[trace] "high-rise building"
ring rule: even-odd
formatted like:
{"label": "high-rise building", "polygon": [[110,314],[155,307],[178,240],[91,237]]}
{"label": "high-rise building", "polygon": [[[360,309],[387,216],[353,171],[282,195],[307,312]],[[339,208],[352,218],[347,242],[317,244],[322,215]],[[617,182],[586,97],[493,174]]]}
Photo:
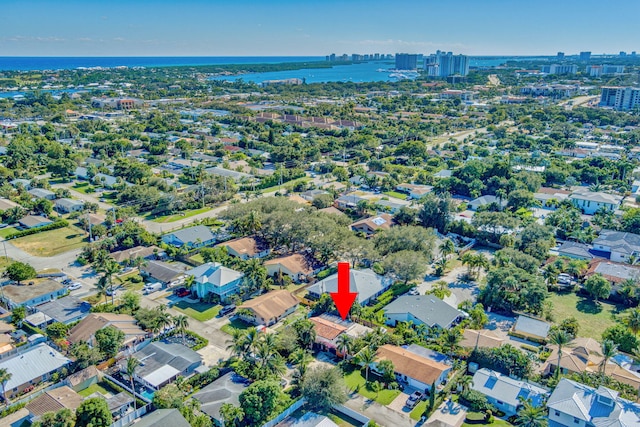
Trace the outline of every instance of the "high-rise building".
{"label": "high-rise building", "polygon": [[603,75],[612,74],[620,74],[624,73],[624,66],[620,65],[590,65],[586,67],[586,72],[592,77],[599,77]]}
{"label": "high-rise building", "polygon": [[584,52],[580,52],[579,57],[581,62],[582,61],[589,61],[591,58],[591,52],[589,51],[582,51]]}
{"label": "high-rise building", "polygon": [[465,55],[455,55],[451,52],[446,52],[438,51],[435,53],[425,58],[425,69],[429,77],[446,77],[454,75],[467,76],[469,71],[469,57]]}
{"label": "high-rise building", "polygon": [[602,87],[601,92],[600,106],[607,107],[611,107],[617,110],[631,110],[636,108],[640,108],[640,88],[626,87]]}
{"label": "high-rise building", "polygon": [[395,56],[395,68],[398,70],[413,70],[417,69],[417,62],[418,56],[417,54],[397,53]]}
{"label": "high-rise building", "polygon": [[541,68],[542,73],[551,74],[577,74],[577,65],[573,64],[574,65],[568,64],[552,64],[550,65],[546,65]]}
{"label": "high-rise building", "polygon": [[626,57],[627,55],[628,54],[624,51],[620,51],[619,54],[620,57]]}
{"label": "high-rise building", "polygon": [[560,60],[564,60],[565,56],[565,53],[563,52],[558,52],[557,55],[557,59]]}

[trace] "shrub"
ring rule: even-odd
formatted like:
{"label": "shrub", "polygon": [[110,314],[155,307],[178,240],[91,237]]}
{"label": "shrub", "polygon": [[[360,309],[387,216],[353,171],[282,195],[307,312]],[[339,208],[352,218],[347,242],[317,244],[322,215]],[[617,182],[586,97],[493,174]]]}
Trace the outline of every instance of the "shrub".
{"label": "shrub", "polygon": [[45,226],[24,230],[17,232],[12,233],[7,236],[7,240],[18,238],[46,231],[67,227],[69,224],[66,220],[62,219],[58,219],[52,223]]}

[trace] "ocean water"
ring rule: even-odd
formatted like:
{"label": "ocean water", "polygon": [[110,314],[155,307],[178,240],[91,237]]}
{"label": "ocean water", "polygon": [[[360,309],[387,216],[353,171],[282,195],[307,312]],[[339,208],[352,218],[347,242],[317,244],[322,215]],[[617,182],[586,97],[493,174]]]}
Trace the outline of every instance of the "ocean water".
{"label": "ocean water", "polygon": [[323,61],[325,57],[311,56],[291,56],[269,57],[254,56],[250,57],[0,57],[0,71],[15,70],[21,71],[44,70],[61,70],[98,67],[110,68],[123,66],[130,67],[148,67],[200,65],[243,64],[306,62]]}

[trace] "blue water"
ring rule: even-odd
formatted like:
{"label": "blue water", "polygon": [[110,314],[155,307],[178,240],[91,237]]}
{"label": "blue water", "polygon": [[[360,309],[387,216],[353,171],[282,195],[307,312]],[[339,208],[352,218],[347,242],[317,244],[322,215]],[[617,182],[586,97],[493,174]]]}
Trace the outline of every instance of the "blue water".
{"label": "blue water", "polygon": [[138,393],[143,396],[150,401],[152,401],[155,393],[147,389],[143,389],[145,390],[144,391]]}
{"label": "blue water", "polygon": [[0,70],[18,70],[22,71],[39,70],[55,70],[99,67],[110,68],[123,66],[130,67],[149,67],[203,65],[243,64],[282,63],[323,61],[325,57],[311,56],[285,56],[275,57],[254,56],[250,57],[0,57]]}

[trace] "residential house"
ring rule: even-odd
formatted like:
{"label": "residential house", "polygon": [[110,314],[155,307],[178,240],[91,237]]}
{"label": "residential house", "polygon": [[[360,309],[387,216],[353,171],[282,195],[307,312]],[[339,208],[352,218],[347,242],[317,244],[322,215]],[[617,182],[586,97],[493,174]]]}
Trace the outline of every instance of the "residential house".
{"label": "residential house", "polygon": [[98,173],[94,176],[93,181],[95,184],[108,189],[112,188],[118,184],[118,178],[114,177],[115,176],[107,175],[102,173]]}
{"label": "residential house", "polygon": [[593,259],[590,263],[585,276],[587,278],[595,274],[600,274],[612,283],[612,293],[615,293],[619,290],[622,283],[629,279],[636,280],[640,279],[640,266],[632,266],[627,264],[617,263],[600,259]]}
{"label": "residential house", "polygon": [[27,283],[6,285],[2,287],[2,291],[0,295],[0,299],[6,303],[8,308],[12,309],[18,306],[33,307],[52,301],[67,294],[68,290],[58,282],[50,279],[33,279]]}
{"label": "residential house", "polygon": [[66,324],[70,324],[82,319],[88,315],[91,308],[91,304],[76,297],[71,295],[69,295],[62,298],[59,298],[38,306],[38,311],[49,317],[52,321]]}
{"label": "residential house", "polygon": [[433,175],[434,178],[439,179],[443,179],[452,177],[452,173],[454,173],[450,170],[445,169],[437,172]]}
{"label": "residential house", "polygon": [[90,386],[99,382],[100,378],[100,372],[95,366],[91,365],[88,367],[68,376],[65,380],[66,385],[67,385],[75,391],[78,392],[86,389]]}
{"label": "residential house", "polygon": [[195,280],[192,290],[200,298],[206,298],[209,294],[213,294],[219,297],[222,301],[226,301],[230,296],[238,293],[245,274],[223,266],[219,263],[213,262],[209,262],[195,268],[186,272],[186,276],[194,276]]}
{"label": "residential house", "polygon": [[10,184],[14,187],[22,186],[25,190],[29,190],[31,187],[31,180],[27,179],[15,179],[10,181]]}
{"label": "residential house", "polygon": [[531,338],[535,340],[545,340],[549,332],[551,325],[543,320],[521,314],[513,327],[513,332],[524,337],[526,339]]}
{"label": "residential house", "polygon": [[69,365],[72,361],[45,343],[41,343],[26,349],[10,357],[0,360],[0,369],[4,369],[13,374],[4,387],[6,396],[11,399],[43,381],[48,380],[52,374]]}
{"label": "residential house", "polygon": [[534,200],[540,203],[541,206],[546,208],[555,209],[559,204],[561,202],[565,200],[569,197],[570,193],[571,192],[563,190],[547,187],[541,187],[534,195]]}
{"label": "residential house", "polygon": [[235,239],[215,245],[221,247],[226,247],[228,254],[244,260],[256,258],[262,258],[268,255],[272,250],[261,240],[255,237],[246,237]]}
{"label": "residential house", "polygon": [[463,333],[463,337],[460,343],[460,347],[471,348],[497,348],[504,344],[505,339],[500,337],[490,330],[485,329],[479,330],[465,329]]}
{"label": "residential house", "polygon": [[593,249],[608,254],[611,261],[623,263],[630,263],[637,260],[640,255],[640,235],[632,233],[610,230],[602,230],[597,238],[593,242]]}
{"label": "residential house", "polygon": [[617,210],[622,202],[623,198],[624,197],[601,192],[593,192],[586,190],[580,190],[572,193],[569,198],[575,207],[581,210],[584,214],[591,215],[595,214],[598,210],[603,209],[611,211]]}
{"label": "residential house", "polygon": [[68,409],[74,412],[80,406],[84,399],[74,390],[66,386],[63,386],[55,389],[46,391],[27,403],[26,408],[30,414],[30,420],[32,423],[38,420],[43,414],[50,412],[57,412],[63,409]]}
{"label": "residential house", "polygon": [[167,244],[178,247],[182,247],[184,246],[191,249],[203,247],[211,245],[215,243],[216,238],[209,228],[203,225],[199,225],[194,227],[185,228],[162,236],[162,241]]}
{"label": "residential house", "polygon": [[[132,355],[141,362],[134,375],[136,379],[152,389],[157,390],[175,379],[179,376],[186,377],[190,376],[202,363],[202,357],[196,352],[181,344],[160,342],[153,342]],[[120,368],[123,372],[126,371],[126,358],[120,364]]]}
{"label": "residential house", "polygon": [[178,409],[158,409],[142,417],[139,421],[135,422],[135,427],[191,427],[191,426]]}
{"label": "residential house", "polygon": [[10,199],[0,198],[0,211],[4,211],[17,207],[22,207],[18,203],[14,202]]}
{"label": "residential house", "polygon": [[295,311],[299,304],[298,299],[289,292],[285,290],[274,290],[245,302],[237,308],[246,311],[246,314],[239,311],[238,314],[244,320],[250,323],[257,325],[271,326]]}
{"label": "residential house", "polygon": [[32,188],[27,192],[36,198],[50,200],[55,200],[56,198],[56,193],[52,191],[46,189],[40,188]]}
{"label": "residential house", "polygon": [[175,265],[160,261],[149,261],[139,269],[142,275],[162,284],[167,287],[171,287],[182,283],[185,276],[185,271],[176,267]]}
{"label": "residential house", "polygon": [[329,193],[323,190],[317,189],[312,189],[314,190],[309,190],[302,193],[300,195],[302,198],[309,202],[313,202],[314,199],[320,195],[329,194]]}
{"label": "residential house", "polygon": [[124,391],[105,398],[106,396],[98,392],[93,393],[86,397],[91,398],[95,397],[105,399],[109,410],[111,412],[113,419],[119,419],[122,415],[126,414],[130,407],[132,407],[134,401],[132,396]]}
{"label": "residential house", "polygon": [[401,199],[397,199],[389,200],[382,199],[374,202],[374,206],[379,212],[381,211],[389,213],[394,214],[398,213],[402,208],[408,206],[411,202],[399,201]]}
{"label": "residential house", "polygon": [[144,341],[148,334],[138,326],[134,317],[125,314],[103,313],[91,313],[72,328],[69,331],[67,340],[72,344],[79,342],[86,342],[93,346],[95,345],[95,332],[108,326],[113,326],[121,331],[126,335],[122,346],[133,348],[139,343]]}
{"label": "residential house", "polygon": [[37,228],[45,226],[53,223],[53,221],[43,216],[27,215],[18,221],[21,226],[27,229]]}
{"label": "residential house", "polygon": [[[349,277],[350,291],[358,293],[356,300],[360,305],[366,305],[381,294],[391,286],[392,282],[391,278],[378,275],[370,269],[365,269],[361,270],[349,269]],[[334,274],[308,287],[309,296],[318,300],[321,295],[338,291],[338,275]]]}
{"label": "residential house", "polygon": [[400,192],[408,194],[410,199],[418,200],[430,193],[433,189],[433,187],[428,185],[420,185],[403,183],[396,186],[396,190]]}
{"label": "residential house", "polygon": [[288,276],[295,282],[301,282],[320,271],[322,267],[318,262],[310,257],[300,253],[296,253],[289,255],[276,258],[264,262],[268,275],[273,276],[277,274],[283,274]]}
{"label": "residential house", "polygon": [[63,214],[82,211],[84,207],[84,201],[79,200],[75,200],[67,198],[62,198],[55,201],[55,209],[57,213]]}
{"label": "residential house", "polygon": [[483,368],[475,372],[471,388],[487,397],[488,402],[492,404],[499,410],[503,412],[508,416],[515,415],[523,400],[530,400],[532,405],[535,407],[543,406],[549,394],[547,390],[524,381],[514,379],[495,371]]}
{"label": "residential house", "polygon": [[[599,372],[601,363],[603,359],[601,353],[601,344],[590,338],[576,338],[568,345],[563,347],[559,365],[563,374],[588,372]],[[558,346],[553,344],[547,344],[552,351],[546,362],[542,365],[541,370],[545,375],[553,374],[558,368]]]}
{"label": "residential house", "polygon": [[346,216],[346,214],[333,206],[329,206],[329,207],[317,210],[320,212],[323,212],[329,214],[342,216]]}
{"label": "residential house", "polygon": [[317,414],[312,412],[307,412],[296,420],[286,424],[278,425],[278,427],[337,427],[339,426],[326,416]]}
{"label": "residential house", "polygon": [[635,426],[640,425],[640,404],[620,398],[618,392],[602,386],[596,389],[568,379],[562,378],[547,401],[549,423],[550,427],[574,427]]}
{"label": "residential house", "polygon": [[479,208],[493,204],[500,207],[504,207],[508,204],[506,200],[502,200],[497,197],[493,195],[484,195],[473,200],[468,203],[468,208],[473,211],[477,211]]}
{"label": "residential house", "polygon": [[77,166],[73,174],[77,178],[83,180],[89,180],[90,178],[88,173],[88,169],[85,167],[83,167]]}
{"label": "residential house", "polygon": [[416,325],[424,324],[431,328],[436,327],[443,329],[448,329],[458,322],[465,314],[461,311],[453,307],[442,300],[432,295],[402,295],[383,308],[388,325],[395,326],[399,322],[412,322]]}
{"label": "residential house", "polygon": [[340,335],[344,334],[354,339],[361,337],[372,331],[372,329],[363,325],[348,320],[344,320],[336,316],[325,314],[308,319],[313,322],[316,335],[315,344],[323,350],[333,352],[340,357],[343,354],[337,349],[338,339]]}
{"label": "residential house", "polygon": [[393,224],[393,219],[392,215],[384,213],[373,217],[362,219],[351,224],[350,227],[353,231],[358,232],[362,232],[368,236],[372,235],[379,230],[385,230],[390,229]]}
{"label": "residential house", "polygon": [[577,242],[569,241],[565,241],[558,249],[558,255],[570,258],[584,260],[592,260],[595,256],[591,250],[591,246],[587,244]]}
{"label": "residential house", "polygon": [[297,194],[291,194],[287,196],[288,201],[289,200],[295,202],[299,204],[307,206],[310,205],[310,202],[305,199],[301,197]]}
{"label": "residential house", "polygon": [[398,381],[406,383],[410,386],[426,393],[430,390],[432,385],[438,386],[446,380],[448,375],[451,370],[451,366],[438,362],[412,352],[404,348],[392,345],[382,345],[376,353],[375,364],[383,360],[388,360],[392,362],[395,370],[396,377]]}
{"label": "residential house", "polygon": [[223,420],[220,414],[220,408],[226,403],[239,406],[239,395],[250,385],[249,381],[233,372],[230,372],[222,376],[193,395],[194,399],[200,402],[200,410],[211,417],[215,421],[216,425],[224,425]]}
{"label": "residential house", "polygon": [[236,182],[241,182],[239,181],[246,180],[253,181],[254,179],[253,175],[241,172],[238,172],[234,170],[225,169],[221,167],[213,166],[215,167],[210,167],[204,170],[209,174],[219,176],[230,179]]}
{"label": "residential house", "polygon": [[343,210],[348,209],[355,209],[358,207],[358,203],[362,201],[367,201],[367,199],[359,196],[354,193],[351,193],[341,196],[337,199],[336,199],[334,203],[336,207]]}
{"label": "residential house", "polygon": [[141,258],[147,260],[152,260],[157,256],[161,256],[165,252],[156,246],[145,247],[143,246],[137,246],[135,247],[111,253],[110,256],[117,262],[123,264],[129,261],[137,258]]}

